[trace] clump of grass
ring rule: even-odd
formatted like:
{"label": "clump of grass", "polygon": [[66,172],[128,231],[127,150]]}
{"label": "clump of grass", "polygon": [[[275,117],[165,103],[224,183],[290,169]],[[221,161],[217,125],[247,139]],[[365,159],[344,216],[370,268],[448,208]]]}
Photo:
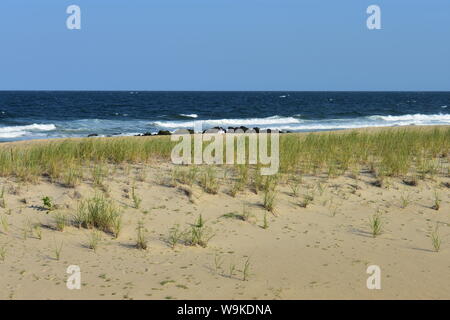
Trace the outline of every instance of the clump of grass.
{"label": "clump of grass", "polygon": [[92,169],[91,172],[93,185],[96,187],[102,187],[103,185],[104,179],[107,175],[107,169],[101,163],[97,163]]}
{"label": "clump of grass", "polygon": [[131,196],[133,201],[133,205],[135,209],[139,209],[140,205],[142,201],[142,197],[141,199],[136,193],[136,189],[135,186],[133,186],[131,192]]}
{"label": "clump of grass", "polygon": [[55,259],[59,261],[61,256],[61,254],[63,247],[63,243],[62,241],[59,245],[55,240],[54,243],[54,249]]}
{"label": "clump of grass", "polygon": [[301,181],[301,179],[298,179],[294,178],[294,179],[289,181],[288,184],[291,190],[293,198],[294,197],[298,197]]}
{"label": "clump of grass", "polygon": [[55,206],[51,197],[47,196],[46,196],[42,198],[43,203],[43,207],[50,211],[54,210]]}
{"label": "clump of grass", "polygon": [[436,226],[432,233],[431,234],[431,239],[432,245],[434,249],[435,252],[439,252],[441,247],[441,239],[438,231],[438,225],[436,225]]}
{"label": "clump of grass", "polygon": [[239,193],[238,192],[243,190],[243,186],[241,181],[240,180],[236,180],[235,182],[234,180],[232,187],[230,191],[230,195],[233,197],[237,197],[235,196]]}
{"label": "clump of grass", "polygon": [[219,190],[219,182],[215,171],[212,167],[208,167],[201,177],[201,185],[205,192],[212,194],[217,194]]}
{"label": "clump of grass", "polygon": [[[234,197],[236,196],[238,192],[243,191],[248,183],[249,177],[249,170],[247,165],[239,165],[238,168],[237,177],[233,184],[232,188],[230,192],[230,195]],[[257,194],[258,192],[258,188],[256,186],[255,190]]]}
{"label": "clump of grass", "polygon": [[167,239],[168,244],[169,244],[172,249],[175,249],[176,245],[181,242],[185,234],[185,232],[181,230],[179,225],[177,224],[174,225],[174,226],[169,229],[169,233]]}
{"label": "clump of grass", "polygon": [[381,234],[382,230],[382,226],[383,224],[381,219],[381,215],[378,213],[376,214],[375,214],[369,219],[369,223],[372,235],[375,237]]}
{"label": "clump of grass", "polygon": [[192,186],[195,182],[197,178],[198,172],[198,167],[194,166],[190,168],[186,177],[185,183],[189,185],[190,186]]}
{"label": "clump of grass", "polygon": [[299,204],[299,206],[303,208],[307,208],[309,204],[313,202],[314,201],[314,197],[313,195],[308,193],[309,194],[305,194],[302,201]]}
{"label": "clump of grass", "polygon": [[263,177],[261,174],[261,172],[259,164],[258,164],[255,170],[254,169],[253,183],[256,195],[257,194],[258,194],[261,189],[262,191],[264,184]]}
{"label": "clump of grass", "polygon": [[434,192],[434,196],[433,200],[434,204],[433,203],[432,209],[436,210],[437,212],[440,208],[440,205],[442,200],[441,200],[440,196],[437,191],[436,189]]}
{"label": "clump of grass", "polygon": [[196,246],[207,247],[209,241],[213,238],[214,234],[211,229],[205,226],[205,222],[202,217],[202,215],[200,215],[195,223],[191,225],[191,228],[189,232],[186,232],[185,243],[190,246]]}
{"label": "clump of grass", "polygon": [[242,272],[242,279],[243,281],[247,281],[250,275],[250,258],[247,258],[244,263],[243,269]]}
{"label": "clump of grass", "polygon": [[117,237],[120,231],[121,225],[121,214],[118,208],[113,203],[111,200],[107,199],[102,195],[97,195],[92,198],[86,200],[82,200],[79,204],[77,212],[74,218],[74,222],[78,227],[91,228],[95,228],[112,234]]}
{"label": "clump of grass", "polygon": [[188,170],[175,170],[174,173],[175,178],[181,183],[186,185],[191,186],[195,183],[197,177],[198,171],[198,167],[194,166],[193,166]]}
{"label": "clump of grass", "polygon": [[58,212],[54,215],[55,227],[55,229],[58,231],[63,232],[66,226],[68,221],[67,217],[64,213]]}
{"label": "clump of grass", "polygon": [[148,247],[148,242],[145,235],[146,231],[144,225],[142,221],[141,220],[138,224],[137,231],[136,248],[140,249],[141,250],[146,250]]}
{"label": "clump of grass", "polygon": [[73,166],[69,166],[69,167],[65,172],[63,175],[63,184],[67,187],[73,188],[78,185],[80,184],[82,177],[82,173],[81,168],[80,168]]}
{"label": "clump of grass", "polygon": [[122,220],[120,216],[119,217],[112,219],[111,226],[111,233],[116,239],[118,238],[120,233],[122,229]]}
{"label": "clump of grass", "polygon": [[264,192],[263,205],[265,209],[273,213],[275,209],[276,191],[274,190],[269,189],[265,189]]}
{"label": "clump of grass", "polygon": [[274,213],[275,207],[276,197],[277,193],[276,192],[276,188],[278,181],[278,177],[274,176],[268,176],[265,181],[264,188],[263,203],[263,207],[270,212]]}
{"label": "clump of grass", "polygon": [[88,236],[88,245],[87,243],[88,248],[93,250],[95,253],[97,249],[99,244],[101,241],[102,237],[101,233],[97,230],[93,230]]}
{"label": "clump of grass", "polygon": [[407,207],[410,203],[411,202],[410,197],[411,199],[411,194],[407,193],[409,194],[402,194],[400,198],[401,204],[400,204],[403,209]]}

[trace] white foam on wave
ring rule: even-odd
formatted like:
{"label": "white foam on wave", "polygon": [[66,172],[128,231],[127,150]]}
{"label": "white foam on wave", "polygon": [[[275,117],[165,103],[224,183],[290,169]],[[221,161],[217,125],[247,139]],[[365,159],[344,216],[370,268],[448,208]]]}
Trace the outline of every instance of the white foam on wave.
{"label": "white foam on wave", "polygon": [[[332,130],[337,129],[348,129],[370,127],[399,126],[414,125],[429,125],[450,124],[450,114],[434,114],[430,115],[418,114],[405,114],[407,115],[395,116],[389,115],[385,116],[377,115],[355,118],[339,119],[305,120],[292,117],[285,117],[275,116],[264,118],[236,119],[200,120],[204,129],[219,126],[223,127],[232,126],[258,127],[262,129],[272,129],[296,131]],[[151,124],[157,127],[172,130],[186,128],[193,128],[194,121],[158,121]]]}
{"label": "white foam on wave", "polygon": [[194,118],[198,118],[198,115],[196,114],[181,114],[179,115],[183,117]]}
{"label": "white foam on wave", "polygon": [[43,132],[55,130],[56,126],[53,124],[30,124],[32,125],[18,126],[12,126],[0,127],[0,138],[16,138],[31,135],[35,135],[39,132]]}
{"label": "white foam on wave", "polygon": [[[221,127],[234,126],[275,126],[285,124],[290,124],[299,123],[302,121],[293,117],[289,117],[272,116],[272,117],[262,118],[234,119],[199,120],[205,128],[208,127],[223,126]],[[158,127],[171,129],[174,128],[189,128],[193,127],[193,121],[158,121],[150,123]]]}
{"label": "white foam on wave", "polygon": [[450,114],[445,114],[439,113],[441,114],[433,114],[429,115],[421,114],[409,114],[397,116],[388,115],[386,116],[377,115],[367,117],[373,120],[381,120],[390,122],[395,121],[410,121],[419,123],[424,122],[436,121],[441,122],[450,122]]}

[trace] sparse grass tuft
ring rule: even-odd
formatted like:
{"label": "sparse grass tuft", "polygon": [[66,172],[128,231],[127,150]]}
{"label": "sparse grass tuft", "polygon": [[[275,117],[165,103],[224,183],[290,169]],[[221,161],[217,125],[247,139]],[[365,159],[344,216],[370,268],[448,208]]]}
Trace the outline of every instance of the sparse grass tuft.
{"label": "sparse grass tuft", "polygon": [[55,228],[58,231],[63,232],[66,226],[68,221],[67,217],[64,213],[58,212],[54,214]]}
{"label": "sparse grass tuft", "polygon": [[278,181],[278,177],[276,176],[267,176],[265,180],[264,188],[263,203],[263,207],[270,212],[274,213],[275,208],[276,196],[277,195],[276,188]]}
{"label": "sparse grass tuft", "polygon": [[93,230],[88,236],[88,245],[87,243],[88,248],[93,250],[95,253],[98,247],[98,246],[102,239],[102,237],[101,233],[97,230]]}
{"label": "sparse grass tuft", "polygon": [[408,206],[411,202],[410,197],[411,199],[411,194],[409,193],[405,194],[402,194],[400,198],[401,203],[400,205],[402,209],[403,207],[403,209],[407,207],[408,207]]}
{"label": "sparse grass tuft", "polygon": [[264,229],[268,229],[269,227],[268,219],[267,216],[267,212],[265,212],[264,215],[263,220],[263,224],[262,228]]}
{"label": "sparse grass tuft", "polygon": [[243,269],[242,272],[243,277],[242,279],[243,281],[247,281],[250,275],[250,258],[247,258],[244,263]]}
{"label": "sparse grass tuft", "polygon": [[145,235],[146,231],[144,225],[142,221],[141,220],[138,224],[137,231],[137,237],[136,244],[136,248],[143,250],[146,250],[148,247],[148,242]]}
{"label": "sparse grass tuft", "polygon": [[215,169],[212,167],[208,167],[205,171],[201,177],[200,183],[205,192],[212,194],[217,194],[219,190],[219,183]]}
{"label": "sparse grass tuft", "polygon": [[296,178],[294,179],[289,181],[288,184],[291,190],[293,198],[294,197],[298,197],[300,187],[301,179],[296,179]]}
{"label": "sparse grass tuft", "polygon": [[308,193],[309,194],[305,194],[302,201],[299,204],[299,206],[303,208],[307,208],[309,204],[313,202],[314,200],[314,196],[312,194]]}
{"label": "sparse grass tuft", "polygon": [[56,243],[56,241],[54,241],[54,249],[55,259],[59,261],[61,256],[61,254],[63,247],[63,242],[59,243],[61,244]]}
{"label": "sparse grass tuft", "polygon": [[433,203],[432,209],[436,210],[437,212],[440,208],[440,205],[442,200],[441,199],[439,194],[436,189],[434,192],[434,196],[433,200],[434,204]]}
{"label": "sparse grass tuft", "polygon": [[214,234],[211,229],[205,226],[205,222],[201,215],[200,215],[195,223],[191,225],[190,231],[185,233],[185,243],[190,246],[196,246],[207,247],[209,241],[213,238]]}
{"label": "sparse grass tuft", "polygon": [[435,252],[439,252],[441,247],[441,241],[438,230],[438,225],[436,225],[436,226],[432,233],[431,232],[431,237],[432,245],[434,249]]}
{"label": "sparse grass tuft", "polygon": [[382,226],[383,224],[381,218],[381,216],[378,212],[377,214],[375,214],[369,219],[369,223],[373,237],[375,237],[381,234],[382,230]]}
{"label": "sparse grass tuft", "polygon": [[184,236],[185,232],[183,232],[178,224],[175,225],[169,229],[169,232],[167,240],[168,243],[172,249],[176,249],[175,248],[178,243],[180,243]]}
{"label": "sparse grass tuft", "polygon": [[134,185],[133,186],[131,192],[131,196],[133,201],[133,205],[135,209],[139,209],[140,205],[142,201],[142,197],[141,199],[136,193],[136,189]]}

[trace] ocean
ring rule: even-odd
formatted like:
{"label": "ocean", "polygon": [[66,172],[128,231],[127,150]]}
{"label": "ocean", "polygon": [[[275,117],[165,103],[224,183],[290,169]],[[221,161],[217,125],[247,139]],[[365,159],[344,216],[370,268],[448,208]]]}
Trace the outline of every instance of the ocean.
{"label": "ocean", "polygon": [[370,127],[417,125],[450,125],[450,92],[256,92],[159,92],[125,91],[116,92],[10,91],[0,91],[0,141],[73,137],[82,137],[94,134],[101,136],[127,136],[162,130],[174,131],[179,128],[193,128],[193,121],[201,121],[204,129],[218,126],[226,128],[240,126],[266,128],[300,132]]}

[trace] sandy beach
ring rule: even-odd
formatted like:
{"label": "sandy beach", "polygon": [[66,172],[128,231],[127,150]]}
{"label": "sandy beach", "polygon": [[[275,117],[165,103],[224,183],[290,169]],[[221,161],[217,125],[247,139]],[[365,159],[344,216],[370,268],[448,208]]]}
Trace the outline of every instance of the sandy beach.
{"label": "sandy beach", "polygon": [[[382,179],[365,164],[336,173],[319,169],[316,174],[308,173],[281,172],[277,177],[273,208],[264,207],[264,191],[255,186],[251,167],[242,188],[234,188],[238,173],[233,166],[221,166],[214,169],[214,182],[208,187],[202,178],[209,166],[175,166],[165,159],[152,158],[144,162],[83,163],[81,172],[69,183],[46,173],[32,180],[4,172],[0,178],[1,199],[0,204],[0,299],[450,299],[450,194],[449,153],[439,153],[439,169],[411,180],[411,174],[385,174]],[[74,214],[94,203],[92,199],[112,205],[121,217],[120,232],[75,224]],[[68,290],[67,285],[67,268],[73,264],[81,268],[81,290]],[[381,290],[367,289],[367,268],[373,264],[381,268]],[[6,154],[13,148],[24,148],[48,142],[35,141],[0,145],[0,152]],[[193,244],[192,234],[194,230],[202,232],[202,241]],[[374,218],[381,222],[381,230],[374,230]],[[371,133],[396,129],[371,129]],[[70,168],[69,163],[62,160],[62,168]],[[135,137],[127,139],[160,139]],[[294,134],[300,138],[308,134]]]}

